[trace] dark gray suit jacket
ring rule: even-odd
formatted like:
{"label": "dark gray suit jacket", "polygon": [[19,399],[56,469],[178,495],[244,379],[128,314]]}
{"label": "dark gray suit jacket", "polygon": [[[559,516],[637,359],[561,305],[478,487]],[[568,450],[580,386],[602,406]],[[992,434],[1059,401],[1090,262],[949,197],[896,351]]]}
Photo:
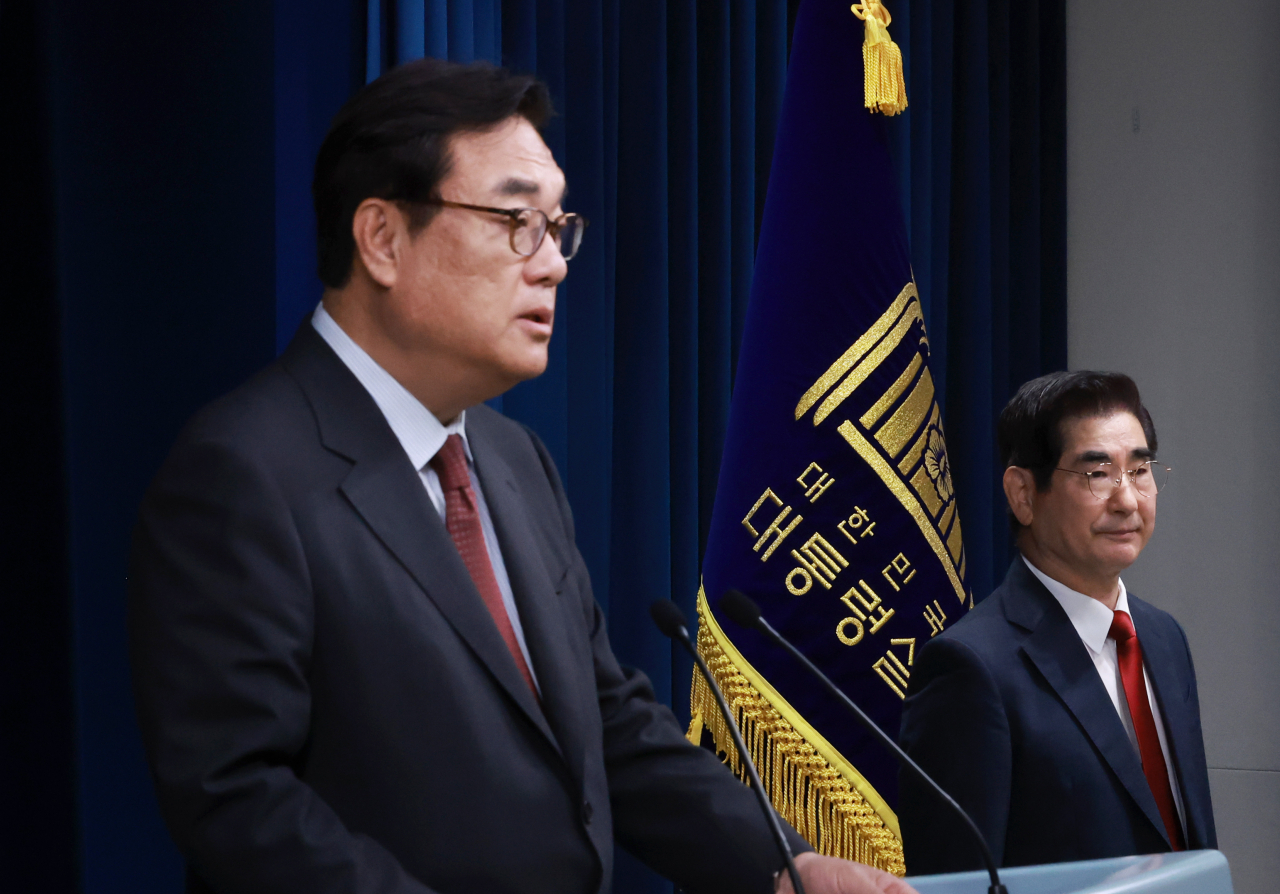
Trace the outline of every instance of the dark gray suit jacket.
{"label": "dark gray suit jacket", "polygon": [[[1170,845],[1138,756],[1079,636],[1062,607],[1019,557],[1015,559],[1003,584],[959,622],[927,643],[917,655],[902,716],[900,742],[910,755],[973,815],[1001,866],[1023,865],[1170,851]],[[1161,712],[1185,810],[1188,848],[1215,848],[1216,842],[1194,670],[1185,634],[1173,617],[1128,593],[1129,606],[1143,649],[1146,668]],[[982,868],[979,852],[969,832],[921,786],[902,773],[899,812],[908,872],[914,875]]]}
{"label": "dark gray suit jacket", "polygon": [[711,754],[688,744],[670,711],[655,702],[646,677],[616,664],[574,535],[569,508],[551,459],[533,433],[483,406],[468,411],[468,438],[499,539],[542,694],[541,707],[525,684],[418,477],[372,398],[307,323],[282,357],[240,389],[202,411],[185,430],[145,498],[135,536],[130,578],[131,653],[139,718],[164,817],[188,864],[188,891],[420,894],[427,892],[607,892],[616,840],[690,891],[767,892],[780,861],[752,795]]}

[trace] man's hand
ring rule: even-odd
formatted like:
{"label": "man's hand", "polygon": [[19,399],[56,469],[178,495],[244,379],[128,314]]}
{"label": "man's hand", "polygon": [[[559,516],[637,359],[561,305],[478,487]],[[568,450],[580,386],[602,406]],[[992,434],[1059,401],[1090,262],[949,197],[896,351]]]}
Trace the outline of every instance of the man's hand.
{"label": "man's hand", "polygon": [[[913,888],[900,879],[884,871],[854,862],[808,852],[795,857],[795,863],[807,894],[916,894]],[[778,894],[794,894],[789,874],[785,870],[779,875]]]}

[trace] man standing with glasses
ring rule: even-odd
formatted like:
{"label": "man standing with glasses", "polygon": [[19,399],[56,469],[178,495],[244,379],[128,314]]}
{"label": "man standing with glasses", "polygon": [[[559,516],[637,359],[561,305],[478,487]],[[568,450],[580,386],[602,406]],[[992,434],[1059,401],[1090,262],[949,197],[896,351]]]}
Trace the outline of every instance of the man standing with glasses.
{"label": "man standing with glasses", "polygon": [[[1004,487],[1019,552],[1002,585],[970,613],[918,651],[902,718],[901,743],[974,817],[1001,865],[1022,865],[1216,847],[1195,677],[1185,633],[1171,616],[1129,593],[1119,575],[1136,560],[1154,531],[1158,493],[1172,470],[1156,459],[1156,429],[1133,381],[1122,373],[1055,372],[1024,384],[1001,413],[998,429]],[[980,868],[977,852],[966,832],[921,788],[903,775],[900,814],[908,872],[918,874]]]}
{"label": "man standing with glasses", "polygon": [[[130,634],[137,711],[164,818],[187,861],[187,891],[394,894],[608,891],[616,840],[690,891],[772,892],[781,862],[753,796],[709,753],[687,743],[672,713],[656,702],[645,675],[617,665],[574,538],[573,521],[554,465],[537,436],[482,404],[545,369],[557,291],[587,223],[563,209],[565,178],[537,131],[552,112],[544,85],[491,67],[422,60],[394,70],[363,89],[338,113],[319,153],[313,185],[324,299],[281,357],[248,383],[201,412],[185,429],[140,509],[130,576]],[[809,891],[904,894],[911,888],[882,872],[813,854],[790,832]]]}

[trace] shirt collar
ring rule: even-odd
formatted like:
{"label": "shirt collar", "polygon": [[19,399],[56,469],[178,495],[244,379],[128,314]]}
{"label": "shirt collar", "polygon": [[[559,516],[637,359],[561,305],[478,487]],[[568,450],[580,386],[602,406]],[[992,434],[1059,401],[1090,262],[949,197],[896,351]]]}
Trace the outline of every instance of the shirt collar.
{"label": "shirt collar", "polygon": [[402,385],[375,361],[341,328],[320,303],[311,317],[312,326],[356,377],[378,406],[415,469],[421,470],[442,447],[450,434],[459,434],[462,438],[465,453],[470,462],[472,458],[465,430],[465,410],[447,427]]}
{"label": "shirt collar", "polygon": [[[1100,653],[1105,645],[1115,613],[1096,599],[1072,589],[1044,574],[1023,556],[1023,561],[1031,572],[1041,581],[1062,607],[1084,643],[1093,653]],[[1127,593],[1124,583],[1120,580],[1116,610],[1128,612]]]}

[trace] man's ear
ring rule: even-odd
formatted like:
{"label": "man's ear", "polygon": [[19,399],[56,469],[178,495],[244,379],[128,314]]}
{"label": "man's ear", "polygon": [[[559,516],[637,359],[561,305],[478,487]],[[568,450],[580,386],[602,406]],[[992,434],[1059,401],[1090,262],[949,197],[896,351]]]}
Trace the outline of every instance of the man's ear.
{"label": "man's ear", "polygon": [[1007,501],[1011,511],[1020,524],[1028,527],[1033,519],[1033,511],[1032,498],[1035,491],[1034,475],[1030,469],[1010,465],[1005,470],[1002,481]]}
{"label": "man's ear", "polygon": [[357,257],[367,271],[371,279],[384,288],[391,288],[395,284],[399,271],[400,256],[408,229],[408,222],[399,207],[389,201],[377,198],[366,198],[356,209],[353,219],[353,235]]}

